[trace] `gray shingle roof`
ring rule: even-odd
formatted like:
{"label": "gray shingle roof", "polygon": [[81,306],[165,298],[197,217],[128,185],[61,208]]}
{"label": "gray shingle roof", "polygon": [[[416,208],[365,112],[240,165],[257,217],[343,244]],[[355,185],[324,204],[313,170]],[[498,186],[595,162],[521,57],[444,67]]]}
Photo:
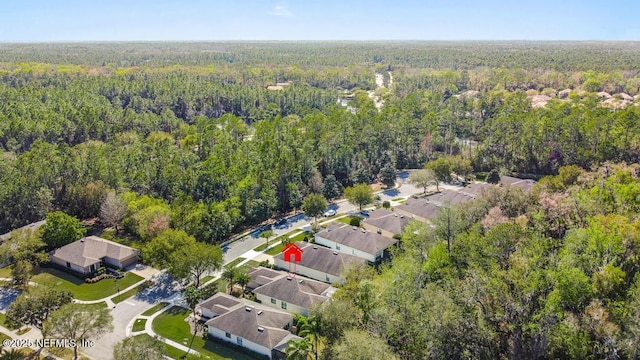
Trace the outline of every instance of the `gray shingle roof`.
{"label": "gray shingle roof", "polygon": [[364,220],[364,223],[368,224],[377,228],[396,234],[402,233],[403,230],[410,220],[409,218],[402,214],[384,209],[380,209],[372,212],[370,218]]}
{"label": "gray shingle roof", "polygon": [[429,219],[435,218],[439,215],[439,211],[438,207],[435,203],[427,201],[426,199],[416,199],[408,198],[405,203],[396,207],[397,210],[401,210],[411,214],[413,214],[422,218]]}
{"label": "gray shingle roof", "polygon": [[17,229],[15,229],[10,232],[0,235],[0,242],[4,241],[10,238],[11,238],[11,232],[15,231],[24,230],[31,230],[33,231],[46,224],[46,220],[42,220],[42,221],[35,222],[22,227]]}
{"label": "gray shingle roof", "polygon": [[[292,320],[293,316],[288,313],[265,307],[259,304],[246,300],[242,300],[222,314],[206,322],[207,326],[216,328],[222,331],[227,332],[268,348],[272,349],[278,345],[285,338],[290,335],[290,331],[283,329],[288,326]],[[218,300],[229,298],[229,295],[218,293],[201,304],[207,303],[211,304]]]}
{"label": "gray shingle roof", "polygon": [[[309,309],[314,305],[328,300],[330,298],[324,294],[332,289],[330,284],[306,278],[295,278],[289,277],[285,272],[280,272],[280,276],[272,281],[254,289],[254,293],[277,299],[282,301]],[[249,274],[253,277],[254,272],[252,270]]]}
{"label": "gray shingle roof", "polygon": [[339,227],[331,226],[315,235],[349,247],[371,254],[375,254],[379,251],[384,250],[398,242],[398,240],[386,237],[376,233],[359,228],[355,228],[346,225]]}
{"label": "gray shingle roof", "polygon": [[[351,263],[366,263],[366,259],[351,255],[338,252],[320,245],[316,245],[305,242],[296,242],[296,245],[303,250],[301,260],[298,265],[325,273],[337,276],[341,273],[341,271]],[[276,255],[276,259],[284,260],[284,255],[281,253]]]}
{"label": "gray shingle roof", "polygon": [[137,251],[133,248],[94,236],[89,236],[52,251],[51,255],[56,257],[63,261],[66,261],[84,267],[97,263],[104,257],[108,257],[119,261],[127,259],[132,256],[137,255]]}

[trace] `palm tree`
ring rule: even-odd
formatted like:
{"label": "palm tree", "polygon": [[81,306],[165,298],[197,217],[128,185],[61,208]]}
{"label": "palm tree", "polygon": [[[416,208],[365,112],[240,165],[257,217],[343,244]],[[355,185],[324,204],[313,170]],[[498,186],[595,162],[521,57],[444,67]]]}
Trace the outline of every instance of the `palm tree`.
{"label": "palm tree", "polygon": [[224,270],[222,274],[222,278],[228,282],[228,286],[229,294],[231,294],[234,285],[237,278],[237,276],[238,270],[232,265],[228,265],[224,267]]}
{"label": "palm tree", "polygon": [[287,356],[287,360],[308,360],[311,354],[311,344],[307,338],[304,338],[298,341],[294,340],[289,340],[286,351]]}
{"label": "palm tree", "polygon": [[19,360],[24,358],[22,352],[16,348],[12,348],[10,349],[5,349],[1,350],[0,355],[0,360]]}
{"label": "palm tree", "polygon": [[266,240],[265,250],[269,245],[269,238],[273,237],[275,234],[273,230],[267,230],[260,233],[259,237],[267,239]]}
{"label": "palm tree", "polygon": [[238,285],[242,286],[242,294],[243,298],[246,290],[246,285],[251,281],[251,277],[250,276],[246,270],[242,270],[237,274],[236,281]]}
{"label": "palm tree", "polygon": [[299,336],[303,337],[309,341],[312,336],[314,340],[313,350],[314,348],[315,358],[317,360],[318,358],[318,343],[320,328],[320,323],[318,317],[310,317],[307,322],[308,323],[303,324],[299,332]]}

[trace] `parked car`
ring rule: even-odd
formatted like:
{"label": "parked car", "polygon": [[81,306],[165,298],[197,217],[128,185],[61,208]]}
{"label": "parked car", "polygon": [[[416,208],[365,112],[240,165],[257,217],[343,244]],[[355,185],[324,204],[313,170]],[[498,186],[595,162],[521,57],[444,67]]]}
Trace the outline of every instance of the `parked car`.
{"label": "parked car", "polygon": [[370,211],[365,209],[361,210],[360,213],[361,215],[366,217],[370,216]]}
{"label": "parked car", "polygon": [[287,219],[285,218],[280,218],[275,221],[274,226],[278,227],[287,224]]}
{"label": "parked car", "polygon": [[330,209],[326,211],[325,212],[323,215],[325,217],[330,217],[335,215],[336,213],[336,211],[332,209]]}

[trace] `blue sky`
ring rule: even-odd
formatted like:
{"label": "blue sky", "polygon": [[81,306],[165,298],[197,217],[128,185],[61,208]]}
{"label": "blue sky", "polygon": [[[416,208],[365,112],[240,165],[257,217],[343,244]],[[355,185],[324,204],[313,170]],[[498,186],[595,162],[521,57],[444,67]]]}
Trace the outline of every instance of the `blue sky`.
{"label": "blue sky", "polygon": [[614,40],[640,40],[640,0],[597,1],[593,0],[442,0],[438,1],[398,0],[392,1],[370,0],[234,0],[91,0],[0,0],[0,42],[167,40]]}

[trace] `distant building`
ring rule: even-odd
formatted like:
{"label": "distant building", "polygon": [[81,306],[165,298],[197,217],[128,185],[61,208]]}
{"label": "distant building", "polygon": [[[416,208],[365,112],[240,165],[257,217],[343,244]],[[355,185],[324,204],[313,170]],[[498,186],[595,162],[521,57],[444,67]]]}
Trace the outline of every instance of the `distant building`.
{"label": "distant building", "polygon": [[34,231],[46,224],[46,220],[42,220],[42,221],[35,222],[13,230],[10,232],[0,235],[0,243],[11,238],[11,234],[13,231],[17,231],[28,230]]}
{"label": "distant building", "polygon": [[352,255],[343,253],[317,244],[312,244],[305,242],[297,242],[296,244],[303,252],[300,261],[296,263],[284,262],[284,254],[280,253],[274,257],[275,265],[278,269],[286,270],[295,269],[296,273],[316,280],[334,284],[339,284],[344,282],[344,277],[341,275],[343,270],[353,264],[367,264],[366,259]]}

